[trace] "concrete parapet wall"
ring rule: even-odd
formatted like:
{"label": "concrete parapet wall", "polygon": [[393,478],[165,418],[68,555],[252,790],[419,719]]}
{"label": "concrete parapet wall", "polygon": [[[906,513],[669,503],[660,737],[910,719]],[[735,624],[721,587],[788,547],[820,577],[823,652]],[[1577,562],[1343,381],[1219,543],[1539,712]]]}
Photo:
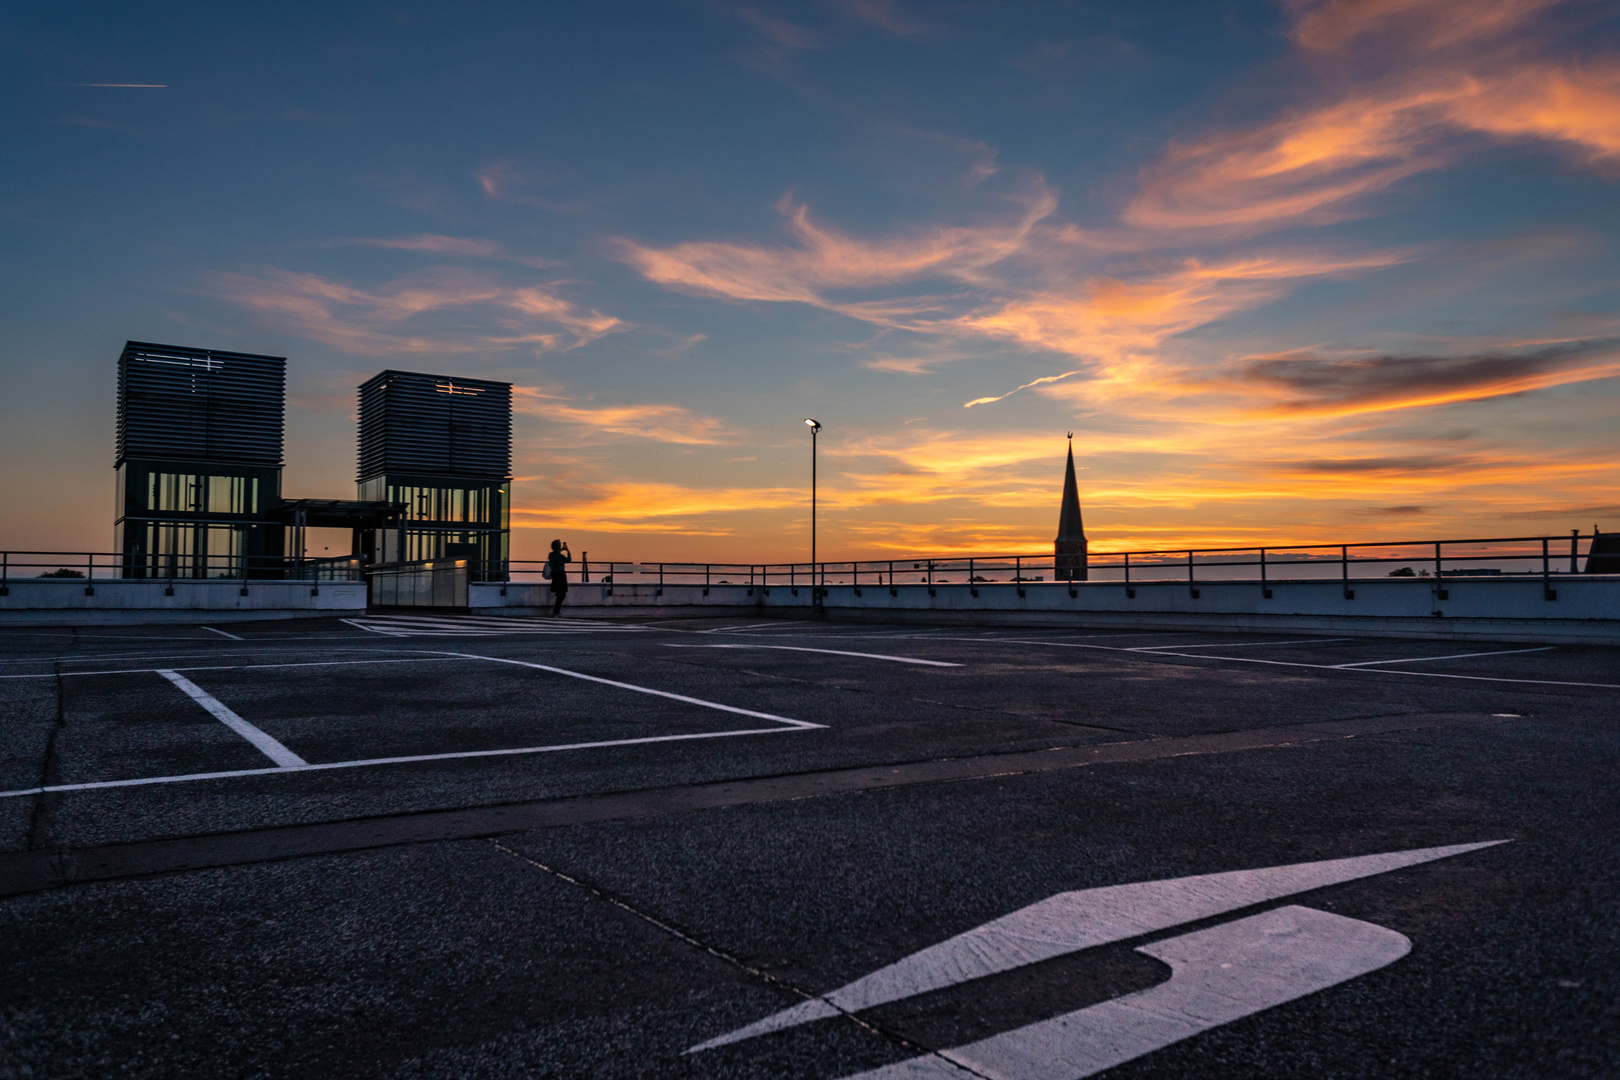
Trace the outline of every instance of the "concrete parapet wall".
{"label": "concrete parapet wall", "polygon": [[164,580],[128,580],[38,579],[7,582],[5,595],[0,595],[0,625],[24,623],[35,624],[191,620],[204,613],[211,620],[225,620],[308,617],[365,611],[366,603],[365,583],[348,581],[298,582],[248,580],[244,596],[242,580],[183,580],[170,581]]}
{"label": "concrete parapet wall", "polygon": [[[1620,576],[1563,576],[1551,578],[1557,599],[1547,599],[1541,577],[1424,579],[1351,580],[1349,590],[1338,580],[1198,583],[1195,590],[1185,582],[1139,582],[1128,588],[1119,582],[938,584],[827,586],[824,605],[830,619],[973,625],[1030,625],[1144,629],[1332,632],[1345,635],[1620,644]],[[801,617],[810,613],[813,592],[809,586],[677,585],[572,585],[565,610],[575,617],[590,615],[702,614]],[[470,589],[470,608],[483,614],[534,614],[549,607],[549,594],[543,586],[481,586]]]}

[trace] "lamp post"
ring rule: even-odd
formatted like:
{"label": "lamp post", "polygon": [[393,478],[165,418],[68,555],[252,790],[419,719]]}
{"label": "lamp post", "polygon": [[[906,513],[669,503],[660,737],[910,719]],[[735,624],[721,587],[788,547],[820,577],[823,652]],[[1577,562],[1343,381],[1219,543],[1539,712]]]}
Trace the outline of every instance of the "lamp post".
{"label": "lamp post", "polygon": [[821,427],[820,422],[812,418],[806,418],[803,423],[811,429],[812,435],[812,505],[811,528],[811,570],[813,603],[819,604],[819,587],[816,576],[816,473],[817,437]]}

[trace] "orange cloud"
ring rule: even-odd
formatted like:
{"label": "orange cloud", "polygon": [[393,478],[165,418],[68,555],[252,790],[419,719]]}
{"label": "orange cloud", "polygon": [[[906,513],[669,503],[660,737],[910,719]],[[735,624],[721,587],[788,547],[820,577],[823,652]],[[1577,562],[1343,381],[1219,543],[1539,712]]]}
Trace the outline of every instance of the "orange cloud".
{"label": "orange cloud", "polygon": [[1141,228],[1255,230],[1338,221],[1364,211],[1361,200],[1415,174],[1448,164],[1466,149],[1457,136],[1480,133],[1498,139],[1537,139],[1568,146],[1587,164],[1610,164],[1620,157],[1620,66],[1611,55],[1582,63],[1554,62],[1540,55],[1545,35],[1531,23],[1557,0],[1330,0],[1305,8],[1296,28],[1296,42],[1312,51],[1342,50],[1364,34],[1381,33],[1376,52],[1341,57],[1341,97],[1247,129],[1171,146],[1160,160],[1143,171],[1140,189],[1126,209],[1125,221]]}
{"label": "orange cloud", "polygon": [[1468,0],[1463,4],[1450,0],[1325,0],[1318,2],[1296,0],[1292,5],[1299,13],[1293,37],[1300,46],[1315,51],[1339,50],[1366,35],[1394,30],[1405,36],[1408,49],[1415,45],[1425,49],[1441,48],[1479,39],[1499,36],[1528,22],[1541,11],[1565,0]]}
{"label": "orange cloud", "polygon": [[671,404],[650,404],[615,406],[582,406],[571,404],[568,400],[531,387],[514,386],[514,407],[516,411],[556,422],[579,426],[613,435],[630,436],[683,445],[714,445],[732,441],[733,436],[726,424],[715,418],[698,415],[683,407]]}
{"label": "orange cloud", "polygon": [[[1358,256],[1275,254],[1207,264],[1190,258],[1173,270],[1128,281],[1115,278],[1094,277],[1073,295],[1047,294],[1011,301],[992,311],[959,319],[957,327],[1093,360],[1098,376],[1139,382],[1145,374],[1141,362],[1130,363],[1132,357],[1149,357],[1170,337],[1277,298],[1300,279],[1353,272],[1393,265],[1409,257],[1398,252]],[[1018,389],[1056,381],[1080,373],[1073,371],[1028,382]],[[968,402],[969,407],[1007,397],[1006,393]]]}
{"label": "orange cloud", "polygon": [[623,259],[651,281],[686,292],[738,300],[796,302],[841,310],[879,322],[917,309],[910,305],[836,304],[823,297],[827,290],[883,285],[933,276],[973,281],[984,268],[1018,253],[1033,226],[1056,209],[1056,198],[1042,186],[1026,200],[1024,212],[1013,224],[981,227],[938,227],[910,235],[873,242],[861,240],[812,221],[807,207],[785,198],[777,205],[798,245],[790,247],[721,242],[688,242],[661,249],[621,240],[620,249]]}
{"label": "orange cloud", "polygon": [[1356,97],[1244,132],[1219,136],[1204,142],[1173,146],[1157,164],[1144,171],[1140,189],[1124,212],[1125,221],[1143,229],[1175,229],[1223,227],[1272,228],[1295,223],[1324,224],[1348,217],[1352,201],[1384,189],[1406,177],[1442,164],[1447,154],[1428,144],[1447,95],[1434,91],[1419,91],[1388,99]]}
{"label": "orange cloud", "polygon": [[[577,305],[542,286],[511,287],[470,271],[442,268],[395,281],[371,292],[312,274],[268,268],[256,275],[238,274],[221,275],[216,282],[219,294],[256,312],[280,330],[321,341],[344,352],[372,355],[395,353],[463,353],[525,346],[539,352],[572,349],[626,327],[620,320]],[[476,311],[481,318],[475,331],[454,321]],[[490,322],[508,332],[489,333]]]}
{"label": "orange cloud", "polygon": [[1524,67],[1498,80],[1474,84],[1472,93],[1461,94],[1449,104],[1448,118],[1456,124],[1500,138],[1533,138],[1568,144],[1589,164],[1608,164],[1620,161],[1620,63],[1609,60],[1580,66],[1534,65]]}

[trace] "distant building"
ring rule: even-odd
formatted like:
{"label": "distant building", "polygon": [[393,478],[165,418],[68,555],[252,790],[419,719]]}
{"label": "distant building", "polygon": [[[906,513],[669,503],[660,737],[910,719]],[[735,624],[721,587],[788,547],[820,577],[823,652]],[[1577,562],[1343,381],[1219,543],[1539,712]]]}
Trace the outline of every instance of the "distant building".
{"label": "distant building", "polygon": [[390,370],[383,371],[359,387],[359,495],[366,502],[405,504],[404,521],[399,527],[364,530],[356,535],[356,551],[376,563],[463,558],[469,560],[473,580],[504,580],[508,561],[511,465],[511,387],[509,383]]}
{"label": "distant building", "polygon": [[277,513],[281,502],[285,358],[130,341],[118,362],[116,471],[117,503],[115,526],[127,577],[237,577],[260,571],[283,555],[283,528]]}
{"label": "distant building", "polygon": [[1083,581],[1088,579],[1087,540],[1084,533],[1072,448],[1071,433],[1067,459],[1058,532],[1055,541],[1055,580]]}

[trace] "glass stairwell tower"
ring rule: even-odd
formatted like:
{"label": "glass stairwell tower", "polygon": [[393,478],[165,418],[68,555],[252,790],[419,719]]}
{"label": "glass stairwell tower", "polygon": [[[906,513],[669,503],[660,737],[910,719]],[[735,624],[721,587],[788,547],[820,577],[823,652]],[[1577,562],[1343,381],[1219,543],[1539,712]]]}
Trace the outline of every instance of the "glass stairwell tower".
{"label": "glass stairwell tower", "polygon": [[281,500],[285,358],[130,341],[118,362],[115,529],[125,577],[210,578],[280,577],[284,530],[276,514]]}
{"label": "glass stairwell tower", "polygon": [[385,369],[359,387],[359,499],[404,504],[405,514],[397,527],[366,530],[356,537],[356,550],[374,564],[466,558],[472,581],[505,581],[509,554],[511,459],[511,385],[507,383]]}

